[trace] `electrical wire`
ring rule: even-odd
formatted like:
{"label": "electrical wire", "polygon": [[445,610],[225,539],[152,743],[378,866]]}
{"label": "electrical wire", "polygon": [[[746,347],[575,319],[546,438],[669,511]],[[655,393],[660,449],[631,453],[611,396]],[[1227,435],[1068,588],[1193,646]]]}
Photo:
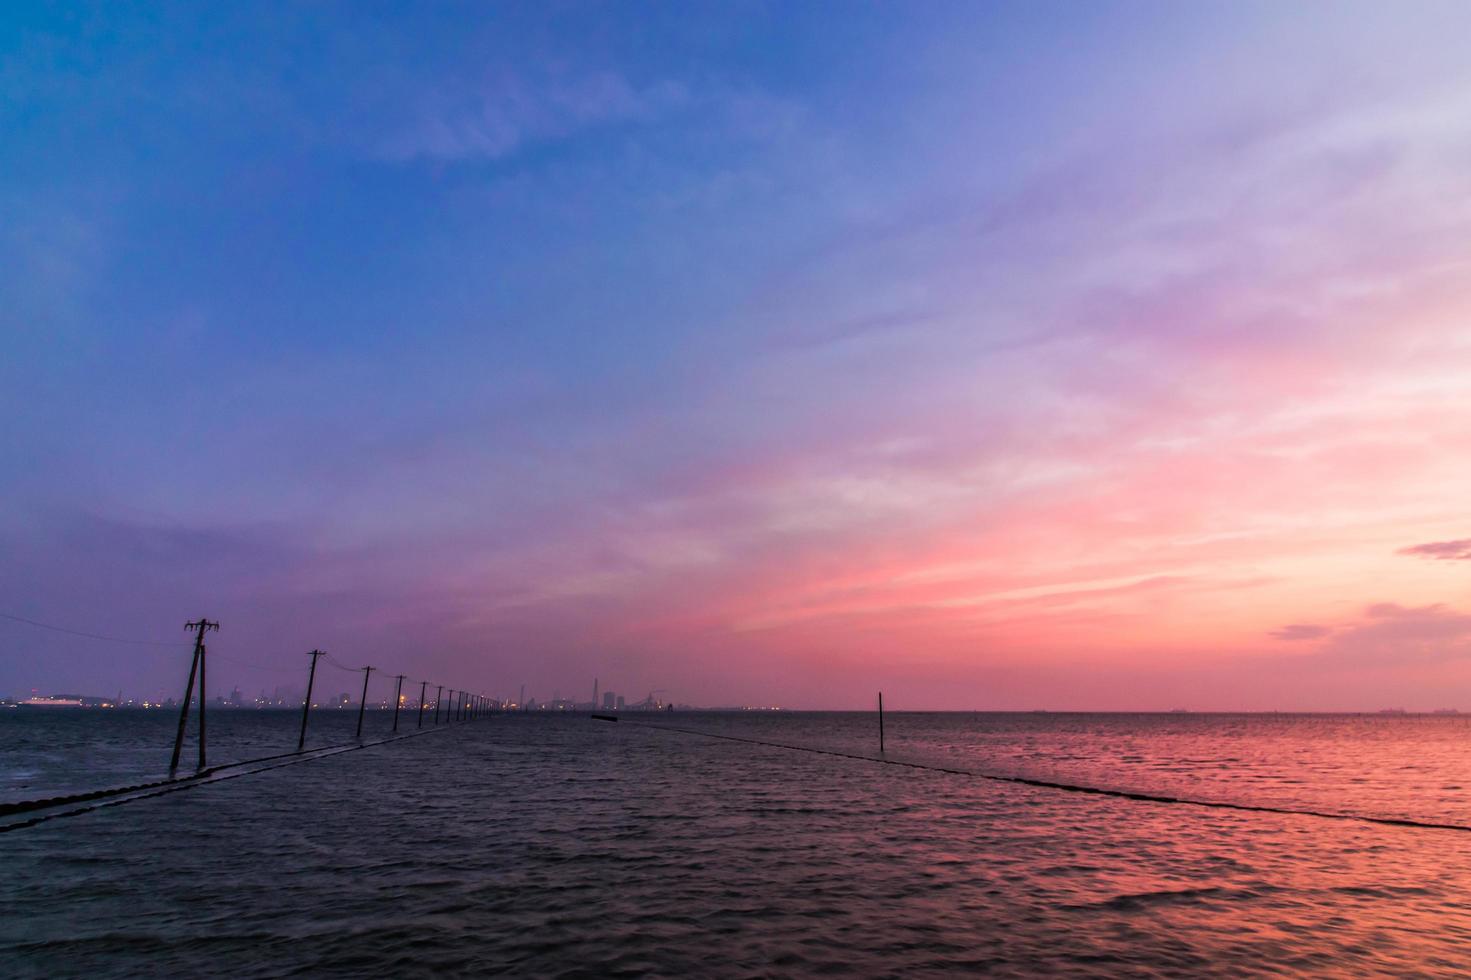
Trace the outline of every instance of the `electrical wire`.
{"label": "electrical wire", "polygon": [[55,632],[104,641],[124,644],[165,647],[188,647],[189,643],[185,641],[159,641],[122,638],[66,628],[7,613],[0,612],[0,618]]}

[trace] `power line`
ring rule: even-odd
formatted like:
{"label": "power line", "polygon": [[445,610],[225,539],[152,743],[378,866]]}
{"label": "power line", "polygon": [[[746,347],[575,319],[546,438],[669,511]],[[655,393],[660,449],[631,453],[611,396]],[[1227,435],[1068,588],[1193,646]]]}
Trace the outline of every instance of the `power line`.
{"label": "power line", "polygon": [[41,622],[7,613],[0,612],[0,618],[59,633],[124,644],[179,648],[188,645],[181,642],[127,639],[71,629]]}

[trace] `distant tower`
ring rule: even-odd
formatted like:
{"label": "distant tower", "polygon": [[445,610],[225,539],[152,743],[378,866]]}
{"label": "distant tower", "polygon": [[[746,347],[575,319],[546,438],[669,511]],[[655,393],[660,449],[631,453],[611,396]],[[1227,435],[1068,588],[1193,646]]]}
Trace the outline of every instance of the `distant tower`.
{"label": "distant tower", "polygon": [[595,677],[592,698],[592,704],[596,707],[598,703],[598,699],[599,683],[598,678]]}
{"label": "distant tower", "polygon": [[518,701],[518,707],[525,708],[525,686],[523,683],[520,688],[520,697]]}

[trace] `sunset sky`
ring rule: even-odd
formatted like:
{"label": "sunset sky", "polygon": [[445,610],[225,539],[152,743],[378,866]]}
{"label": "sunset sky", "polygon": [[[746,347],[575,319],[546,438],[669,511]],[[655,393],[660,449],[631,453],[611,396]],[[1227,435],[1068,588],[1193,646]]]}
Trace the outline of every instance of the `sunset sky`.
{"label": "sunset sky", "polygon": [[880,688],[895,709],[1471,709],[1471,5],[1451,4],[521,4],[177,5],[155,10],[7,5],[0,32],[0,612],[74,630],[178,645],[113,644],[0,619],[0,693],[182,694],[185,619],[216,618],[210,691],[304,685],[305,650],[496,695],[651,691],[692,703],[866,709]]}

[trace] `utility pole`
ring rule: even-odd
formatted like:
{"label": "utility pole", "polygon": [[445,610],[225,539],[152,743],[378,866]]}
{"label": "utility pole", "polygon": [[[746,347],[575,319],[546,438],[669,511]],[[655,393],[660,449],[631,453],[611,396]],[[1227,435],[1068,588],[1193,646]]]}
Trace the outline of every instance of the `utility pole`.
{"label": "utility pole", "polygon": [[422,721],[425,704],[425,695],[427,688],[427,680],[421,683],[421,698],[419,703],[418,714],[417,727],[422,729]]}
{"label": "utility pole", "polygon": [[323,651],[315,649],[306,655],[312,657],[309,674],[309,681],[304,704],[298,748],[298,752],[303,750],[309,711],[312,703],[312,696],[316,663],[318,658],[325,655]]}
{"label": "utility pole", "polygon": [[358,718],[356,738],[361,741],[363,721],[366,704],[366,698],[370,673],[375,668],[368,666],[364,668],[365,675],[362,696],[360,700],[360,709]]}
{"label": "utility pole", "polygon": [[203,770],[206,765],[206,713],[207,695],[206,676],[207,646],[201,642],[199,646],[199,686],[198,691],[199,697],[198,704],[199,726],[198,751],[198,769]]}
{"label": "utility pole", "polygon": [[439,716],[440,704],[443,692],[443,686],[439,685],[436,698],[434,717],[434,725],[439,725]]}
{"label": "utility pole", "polygon": [[401,697],[401,693],[402,685],[405,675],[397,675],[397,687],[394,702],[394,707],[393,732],[396,733],[398,729],[398,720]]}
{"label": "utility pole", "polygon": [[192,660],[169,770],[170,776],[177,770],[187,721],[187,717],[194,688],[196,671],[200,678],[201,729],[200,736],[200,768],[204,767],[204,717],[203,713],[204,691],[203,661],[204,657],[203,635],[210,630],[218,631],[219,624],[202,618],[198,621],[187,623],[184,629],[196,631]]}

